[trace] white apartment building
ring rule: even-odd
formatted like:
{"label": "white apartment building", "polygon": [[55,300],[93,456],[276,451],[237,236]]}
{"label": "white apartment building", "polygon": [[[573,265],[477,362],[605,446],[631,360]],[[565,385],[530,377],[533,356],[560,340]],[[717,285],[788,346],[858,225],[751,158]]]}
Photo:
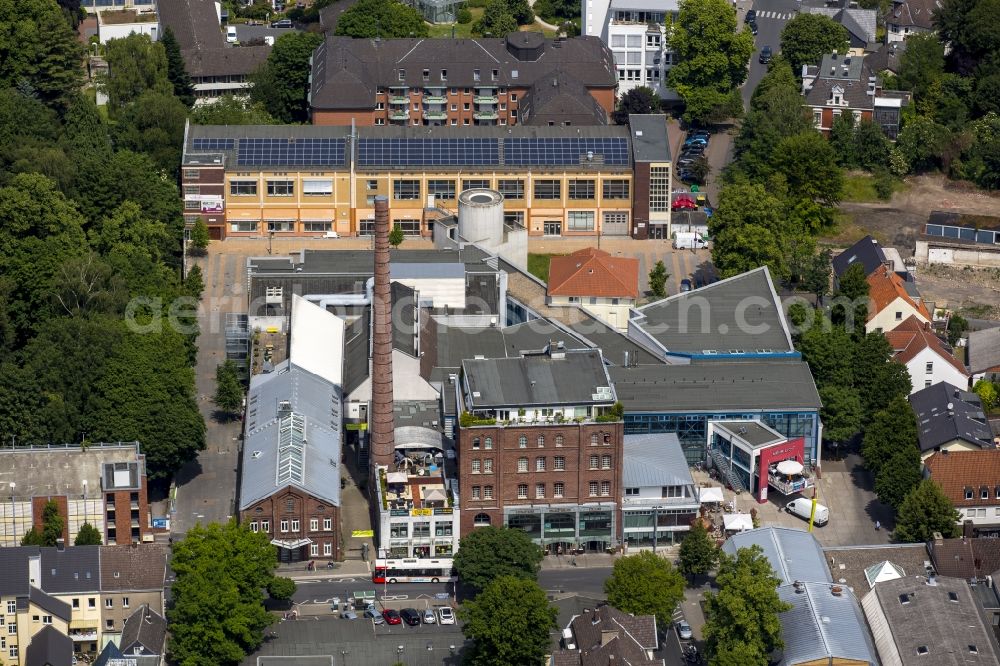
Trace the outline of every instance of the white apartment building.
{"label": "white apartment building", "polygon": [[668,49],[666,24],[676,21],[678,10],[678,0],[581,0],[582,34],[600,37],[612,50],[616,67],[620,95],[640,86],[650,87],[666,100],[679,100],[676,93],[666,87],[667,72],[676,62],[676,55]]}

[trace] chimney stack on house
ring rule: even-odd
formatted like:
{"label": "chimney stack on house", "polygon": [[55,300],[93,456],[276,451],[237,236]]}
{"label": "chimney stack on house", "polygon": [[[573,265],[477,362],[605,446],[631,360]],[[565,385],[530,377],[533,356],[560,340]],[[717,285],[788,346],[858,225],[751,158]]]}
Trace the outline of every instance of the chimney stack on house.
{"label": "chimney stack on house", "polygon": [[372,399],[373,406],[371,442],[373,462],[378,465],[389,465],[392,461],[394,446],[392,354],[392,325],[391,316],[389,218],[388,197],[378,195],[375,200],[375,230],[373,320]]}

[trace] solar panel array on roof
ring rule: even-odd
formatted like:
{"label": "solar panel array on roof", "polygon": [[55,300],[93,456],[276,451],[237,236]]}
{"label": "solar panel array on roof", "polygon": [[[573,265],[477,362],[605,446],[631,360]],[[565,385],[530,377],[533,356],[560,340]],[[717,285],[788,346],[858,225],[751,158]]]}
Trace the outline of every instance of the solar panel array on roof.
{"label": "solar panel array on roof", "polygon": [[499,165],[498,142],[496,138],[460,138],[438,139],[425,138],[411,139],[389,138],[366,138],[358,140],[358,165],[362,167],[377,166],[428,166]]}
{"label": "solar panel array on roof", "polygon": [[628,143],[625,138],[605,138],[504,138],[504,163],[509,166],[528,165],[560,165],[585,164],[591,161],[611,165],[629,165]]}
{"label": "solar panel array on roof", "polygon": [[256,166],[341,165],[345,163],[345,140],[326,138],[243,138],[239,141],[237,160],[238,165]]}
{"label": "solar panel array on roof", "polygon": [[231,138],[194,138],[192,142],[192,148],[196,151],[225,151],[232,150],[235,145],[235,139]]}

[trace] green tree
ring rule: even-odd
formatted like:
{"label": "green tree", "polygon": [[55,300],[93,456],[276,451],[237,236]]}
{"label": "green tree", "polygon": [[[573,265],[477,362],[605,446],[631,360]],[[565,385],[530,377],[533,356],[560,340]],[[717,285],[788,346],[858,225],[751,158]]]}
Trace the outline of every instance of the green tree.
{"label": "green tree", "polygon": [[535,14],[528,0],[507,0],[509,8],[515,20],[519,26],[524,25],[532,25],[535,21]]}
{"label": "green tree", "polygon": [[83,48],[60,6],[53,0],[3,0],[0,4],[0,44],[4,45],[0,51],[0,88],[17,88],[37,98],[48,106],[62,110],[77,92],[82,81],[81,63]]}
{"label": "green tree", "polygon": [[160,40],[165,52],[167,63],[167,77],[172,86],[174,95],[187,107],[192,107],[195,101],[193,84],[188,73],[181,53],[180,46],[171,28],[167,25]]}
{"label": "green tree", "polygon": [[108,73],[102,77],[101,84],[108,97],[108,109],[112,117],[116,117],[133,101],[137,99],[144,93],[151,90],[160,93],[173,95],[173,87],[168,76],[167,55],[163,43],[152,41],[148,35],[133,33],[126,37],[109,40],[105,48],[105,58],[108,64]]}
{"label": "green tree", "polygon": [[834,326],[825,318],[817,317],[813,324],[801,335],[798,346],[803,358],[807,362],[820,389],[827,387],[842,389],[853,388],[855,371],[854,342],[851,337],[842,327]]}
{"label": "green tree", "polygon": [[921,173],[938,168],[941,164],[941,158],[946,146],[951,139],[951,134],[947,128],[936,123],[933,119],[921,116],[906,121],[898,137],[896,147],[906,160],[910,170],[915,173]]}
{"label": "green tree", "polygon": [[919,33],[907,37],[906,48],[901,54],[897,78],[902,89],[912,91],[917,98],[922,98],[929,90],[931,85],[943,75],[945,70],[944,46],[935,33]]}
{"label": "green tree", "polygon": [[389,238],[388,239],[390,244],[393,248],[397,248],[404,242],[405,238],[402,228],[399,224],[395,224],[389,234]]}
{"label": "green tree", "polygon": [[709,231],[713,238],[712,259],[722,277],[730,277],[766,264],[778,278],[787,274],[787,266],[783,242],[792,240],[791,232],[782,239],[782,230],[785,226],[781,213],[783,203],[762,185],[741,183],[724,187],[714,214],[709,220]]}
{"label": "green tree", "polygon": [[147,155],[154,163],[159,173],[165,173],[175,177],[179,175],[183,140],[188,111],[182,102],[170,92],[164,92],[157,90],[147,90],[118,113],[119,119],[116,135],[119,146]]}
{"label": "green tree", "polygon": [[802,287],[817,297],[817,305],[822,301],[823,297],[829,293],[832,270],[832,252],[828,249],[813,256],[803,276]]}
{"label": "green tree", "polygon": [[916,449],[917,443],[916,419],[912,409],[904,396],[896,396],[886,407],[875,414],[866,430],[862,446],[862,454],[867,468],[874,473],[877,479],[883,468],[893,472],[890,462],[897,453],[909,449]]}
{"label": "green tree", "polygon": [[679,551],[679,571],[684,575],[690,577],[708,574],[719,560],[719,550],[701,519],[696,519],[692,524],[690,529],[683,539]]}
{"label": "green tree", "polygon": [[543,555],[541,550],[522,530],[503,527],[488,526],[477,529],[461,538],[459,550],[454,557],[454,565],[461,581],[477,592],[485,589],[490,582],[499,577],[509,576],[535,581]]}
{"label": "green tree", "polygon": [[840,165],[846,168],[855,168],[854,142],[855,124],[853,113],[842,113],[836,118],[831,126],[829,140]]}
{"label": "green tree", "polygon": [[892,144],[879,126],[869,119],[862,119],[857,125],[853,133],[851,149],[852,163],[856,166],[869,171],[874,171],[887,168],[889,164],[889,156]]}
{"label": "green tree", "polygon": [[[427,37],[428,28],[421,14],[415,9],[392,0],[360,0],[341,15],[337,22],[335,35],[359,38],[379,38]],[[280,119],[280,116],[272,111],[272,115]]]}
{"label": "green tree", "polygon": [[[308,80],[310,73],[310,58],[323,39],[321,34],[306,32],[288,32],[277,39],[266,61],[251,77],[253,85],[250,94],[251,101],[263,107],[271,117],[283,123],[306,122],[309,117],[309,106],[307,98]],[[348,34],[341,31],[345,24],[354,24],[357,19],[357,13],[367,7],[374,11],[378,5],[394,4],[401,11],[416,11],[392,0],[361,0],[341,15],[337,25],[338,34]],[[380,17],[374,14],[364,19],[372,26]],[[373,35],[348,35],[357,37]]]}
{"label": "green tree", "polygon": [[45,540],[40,530],[36,529],[35,527],[31,527],[23,536],[20,543],[21,546],[37,546],[42,547],[51,546]]}
{"label": "green tree", "polygon": [[715,665],[717,659],[728,664],[738,663],[742,666],[768,666],[768,657],[774,650],[782,648],[780,613],[790,609],[791,605],[781,601],[777,593],[778,580],[759,546],[739,549],[734,557],[722,553],[716,582],[720,591],[706,595],[705,606],[706,623],[704,633],[709,662]]}
{"label": "green tree", "polygon": [[738,89],[746,79],[749,58],[754,49],[753,38],[749,28],[737,29],[736,11],[727,0],[682,0],[669,39],[669,45],[677,55],[678,64],[671,69],[668,76],[668,86],[677,91],[685,105],[684,120],[693,123],[705,123],[742,113],[742,103],[739,98]]}
{"label": "green tree", "polygon": [[[639,86],[628,91],[622,95],[613,114],[614,122],[621,125],[627,124],[629,114],[662,114],[662,101],[657,93],[652,89],[646,86]],[[664,115],[664,124],[667,119]]]}
{"label": "green tree", "polygon": [[108,216],[91,225],[88,231],[89,242],[92,248],[102,256],[121,254],[138,254],[151,262],[159,262],[173,250],[173,241],[164,223],[146,216],[139,205],[131,201],[125,201]]}
{"label": "green tree", "polygon": [[902,503],[898,511],[894,536],[897,541],[913,543],[930,541],[936,531],[946,538],[953,538],[959,536],[960,532],[958,521],[962,517],[937,483],[930,479],[923,479],[910,493]]}
{"label": "green tree", "polygon": [[92,525],[86,521],[80,528],[74,542],[74,546],[93,545],[102,545],[102,534]]}
{"label": "green tree", "polygon": [[195,298],[200,299],[204,289],[204,282],[200,266],[194,265],[189,269],[188,274],[184,281],[184,289],[187,295]]}
{"label": "green tree", "polygon": [[949,345],[955,346],[965,333],[970,328],[967,320],[959,315],[952,315],[949,319],[947,329],[947,337]]}
{"label": "green tree", "polygon": [[42,528],[39,530],[33,527],[26,533],[22,540],[22,545],[32,545],[52,547],[57,546],[57,540],[64,537],[65,521],[60,514],[58,505],[55,500],[50,499],[43,505]]}
{"label": "green tree", "polygon": [[255,103],[243,97],[237,97],[230,95],[225,95],[212,103],[202,105],[194,109],[191,114],[192,123],[203,125],[271,125],[278,123],[269,113],[260,102]]}
{"label": "green tree", "polygon": [[843,172],[837,165],[835,153],[827,140],[815,130],[808,130],[781,140],[775,149],[772,159],[775,171],[784,176],[788,186],[788,194],[791,199],[816,205],[811,214],[804,220],[807,230],[818,231],[830,227],[833,223],[834,210],[841,200],[843,185]]}
{"label": "green tree", "polygon": [[798,13],[782,28],[780,39],[781,54],[787,59],[796,73],[801,72],[802,65],[819,65],[823,55],[838,51],[845,52],[849,45],[849,36],[846,28],[824,14]]}
{"label": "green tree", "polygon": [[243,402],[243,389],[239,379],[237,368],[233,361],[228,359],[223,363],[218,365],[216,372],[216,392],[213,400],[222,412],[228,415],[236,414],[241,410]]}
{"label": "green tree", "polygon": [[549,605],[545,592],[532,580],[526,580],[520,577],[503,575],[490,582],[474,600],[465,602],[458,615],[464,622],[462,629],[466,637],[472,641],[471,653],[466,659],[466,663],[476,666],[505,666],[516,664],[541,666],[550,650],[550,633],[557,628],[555,608]]}
{"label": "green tree", "polygon": [[894,351],[882,333],[873,332],[857,338],[854,348],[853,362],[854,385],[861,399],[865,423],[880,411],[887,408],[897,398],[905,399],[913,388],[907,367],[892,358]]}
{"label": "green tree", "polygon": [[654,298],[658,299],[663,298],[667,295],[666,282],[669,276],[666,270],[665,264],[662,260],[658,260],[648,275],[649,288]]}
{"label": "green tree", "polygon": [[655,615],[659,626],[668,626],[672,619],[673,612],[677,605],[684,597],[685,580],[682,574],[666,559],[650,551],[642,551],[636,554],[618,558],[615,562],[611,576],[605,580],[604,589],[610,605],[624,612],[636,615]]}
{"label": "green tree", "polygon": [[988,379],[983,378],[977,381],[973,387],[973,391],[980,397],[984,411],[989,412],[996,408],[1000,399],[996,385]]}
{"label": "green tree", "polygon": [[211,524],[205,527],[198,525],[188,531],[184,539],[174,543],[171,567],[177,576],[172,588],[173,605],[166,614],[171,626],[169,652],[174,662],[186,666],[212,666],[235,665],[263,642],[263,631],[274,619],[263,607],[263,591],[272,580],[276,563],[276,552],[266,534],[250,532],[248,528],[231,521],[227,525]]}
{"label": "green tree", "polygon": [[824,439],[830,443],[839,444],[848,442],[861,430],[862,418],[862,408],[860,399],[856,392],[850,387],[833,385],[828,385],[819,389],[822,407],[821,412]]}
{"label": "green tree", "polygon": [[[837,290],[834,296],[836,302],[832,310],[831,315],[835,323],[851,327],[855,330],[863,331],[867,318],[869,294],[870,287],[864,267],[859,261],[850,265],[839,278]],[[848,314],[852,317],[852,321],[847,322]]]}
{"label": "green tree", "polygon": [[279,576],[275,576],[267,583],[267,591],[270,598],[276,600],[283,601],[291,599],[297,589],[297,585],[294,580],[286,577]]}
{"label": "green tree", "polygon": [[209,244],[210,240],[208,227],[203,218],[199,217],[195,222],[191,230],[190,237],[190,245],[193,252],[200,254],[204,254]]}
{"label": "green tree", "polygon": [[978,65],[1000,51],[1000,34],[996,29],[996,14],[1000,7],[996,0],[944,0],[935,8],[933,19],[940,41],[950,45],[951,49],[948,58],[953,70],[963,74],[969,74],[976,70]]}
{"label": "green tree", "polygon": [[473,24],[472,33],[478,36],[485,36],[502,37],[517,30],[517,23],[507,0],[489,0],[481,18]]}
{"label": "green tree", "polygon": [[920,453],[916,446],[912,444],[895,452],[879,472],[875,479],[875,491],[879,501],[892,507],[898,511],[905,499],[920,482],[922,478]]}

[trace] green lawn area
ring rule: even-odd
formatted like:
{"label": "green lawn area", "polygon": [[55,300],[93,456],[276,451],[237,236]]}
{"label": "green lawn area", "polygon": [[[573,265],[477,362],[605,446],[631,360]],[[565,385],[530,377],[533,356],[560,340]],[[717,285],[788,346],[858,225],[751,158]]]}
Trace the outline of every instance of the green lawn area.
{"label": "green lawn area", "polygon": [[[875,179],[871,174],[863,173],[847,173],[844,178],[843,202],[871,203],[883,201],[877,196],[874,185]],[[903,191],[909,187],[900,180],[893,180],[893,193]]]}
{"label": "green lawn area", "polygon": [[528,253],[528,272],[546,283],[548,282],[549,268],[549,264],[551,256],[563,256],[560,254],[536,254]]}
{"label": "green lawn area", "polygon": [[448,38],[452,37],[452,31],[454,27],[454,38],[467,38],[472,37],[472,27],[482,16],[484,8],[469,8],[473,20],[466,24],[461,24],[457,23],[451,24],[429,24],[429,36],[433,38]]}

